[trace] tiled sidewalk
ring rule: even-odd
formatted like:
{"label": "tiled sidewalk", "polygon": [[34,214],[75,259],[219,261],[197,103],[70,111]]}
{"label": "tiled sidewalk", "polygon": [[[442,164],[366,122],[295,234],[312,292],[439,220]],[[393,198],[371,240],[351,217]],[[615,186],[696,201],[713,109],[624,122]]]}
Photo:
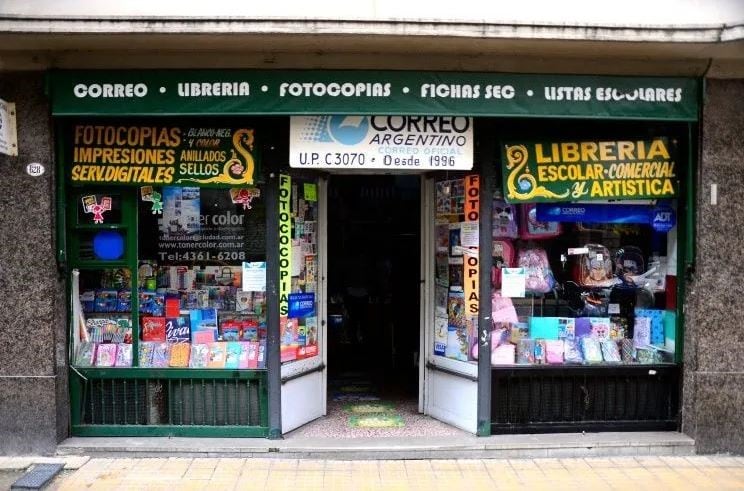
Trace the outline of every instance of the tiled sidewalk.
{"label": "tiled sidewalk", "polygon": [[164,459],[112,459],[94,458],[64,480],[58,490],[160,490],[167,491],[264,489],[268,490],[329,489],[356,490],[389,489],[436,489],[453,490],[534,489],[541,490],[610,489],[645,490],[686,489],[744,490],[744,458],[724,456],[692,456],[688,457],[640,457],[565,459],[477,460],[336,461],[328,460],[172,458]]}

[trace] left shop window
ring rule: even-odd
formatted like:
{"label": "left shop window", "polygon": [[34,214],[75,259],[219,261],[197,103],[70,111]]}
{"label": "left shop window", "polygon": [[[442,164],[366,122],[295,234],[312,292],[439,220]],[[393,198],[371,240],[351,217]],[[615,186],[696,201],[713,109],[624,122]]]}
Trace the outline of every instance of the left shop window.
{"label": "left shop window", "polygon": [[[83,261],[125,260],[123,249],[128,234],[136,234],[136,281],[129,268],[79,271],[74,281],[78,297],[73,334],[75,344],[73,364],[83,367],[199,368],[250,369],[266,368],[265,208],[259,187],[221,188],[166,186],[140,188],[131,203],[137,216],[136,229],[121,227],[99,230],[83,227],[74,234],[79,245],[76,260]],[[121,241],[106,239],[117,244],[97,247],[100,234],[120,237]]]}

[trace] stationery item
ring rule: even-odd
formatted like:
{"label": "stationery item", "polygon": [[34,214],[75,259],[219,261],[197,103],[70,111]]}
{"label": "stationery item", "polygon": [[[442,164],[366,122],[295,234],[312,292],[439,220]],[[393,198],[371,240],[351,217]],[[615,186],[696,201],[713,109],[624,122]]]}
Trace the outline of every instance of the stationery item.
{"label": "stationery item", "polygon": [[581,363],[584,361],[579,344],[579,340],[577,338],[571,339],[567,338],[563,340],[564,344],[564,363]]}
{"label": "stationery item", "polygon": [[542,339],[535,340],[534,359],[535,364],[546,364],[546,351],[547,349],[546,340]]}
{"label": "stationery item", "polygon": [[560,222],[545,222],[537,220],[536,203],[525,203],[520,205],[521,209],[519,224],[519,236],[523,239],[545,239],[555,237],[561,234],[562,227]]}
{"label": "stationery item", "polygon": [[509,342],[518,345],[520,340],[524,339],[529,338],[529,328],[527,323],[522,323],[518,322],[516,323],[510,323],[510,329]]}
{"label": "stationery item", "polygon": [[97,290],[95,297],[95,311],[102,313],[116,312],[118,304],[118,290]]}
{"label": "stationery item", "polygon": [[171,344],[170,350],[169,367],[188,367],[190,358],[191,346],[189,342],[178,342],[180,343]]}
{"label": "stationery item", "polygon": [[609,337],[610,339],[618,341],[623,339],[627,337],[628,329],[628,320],[626,317],[616,316],[611,316],[610,321],[609,328],[610,326]]}
{"label": "stationery item", "polygon": [[531,339],[546,339],[555,340],[559,339],[560,327],[559,318],[555,317],[530,317],[530,326],[529,330]]}
{"label": "stationery item", "polygon": [[236,320],[226,320],[222,322],[220,327],[222,339],[224,341],[238,341],[241,339],[241,335],[242,321]]}
{"label": "stationery item", "polygon": [[189,363],[189,368],[206,368],[208,364],[210,350],[208,344],[191,344],[191,353]]}
{"label": "stationery item", "polygon": [[511,365],[515,364],[516,352],[516,345],[509,343],[505,343],[507,344],[502,344],[493,349],[491,355],[491,365]]}
{"label": "stationery item", "polygon": [[620,340],[621,352],[621,359],[623,363],[633,363],[635,360],[635,350],[632,339],[625,338],[625,339]]}
{"label": "stationery item", "polygon": [[259,341],[258,354],[257,369],[266,369],[266,341],[267,340],[263,339]]}
{"label": "stationery item", "polygon": [[81,342],[78,348],[77,353],[75,359],[75,365],[79,367],[90,367],[94,366],[95,361],[96,349],[96,343],[90,342]]}
{"label": "stationery item", "polygon": [[648,317],[636,317],[635,320],[633,338],[635,348],[643,348],[651,344],[651,319]]}
{"label": "stationery item", "polygon": [[641,317],[650,319],[650,333],[649,338],[650,340],[648,344],[659,345],[664,345],[665,341],[664,328],[664,310],[656,309],[643,309],[637,308],[635,311],[636,318]]}
{"label": "stationery item", "polygon": [[220,342],[213,342],[208,345],[209,353],[208,355],[207,368],[225,368],[226,356],[226,343]]}
{"label": "stationery item", "polygon": [[240,349],[240,353],[238,357],[238,369],[248,369],[249,367],[248,358],[249,342],[239,341]]}
{"label": "stationery item", "polygon": [[465,304],[464,293],[450,291],[448,297],[448,307],[447,311],[448,315],[448,326],[458,328],[465,326]]}
{"label": "stationery item", "polygon": [[664,344],[665,348],[675,354],[676,346],[676,313],[672,311],[665,311],[664,320],[664,330],[665,342]]}
{"label": "stationery item", "polygon": [[502,296],[498,291],[493,291],[491,300],[492,314],[493,323],[502,322],[517,323],[518,319],[516,311],[511,298]]}
{"label": "stationery item", "polygon": [[513,239],[518,237],[517,212],[515,205],[509,204],[500,199],[494,199],[492,205],[493,205],[492,224],[492,238],[509,238]]}
{"label": "stationery item", "polygon": [[595,338],[591,337],[582,337],[580,341],[582,352],[584,358],[587,363],[598,363],[603,361],[601,346],[599,340]]}
{"label": "stationery item", "polygon": [[115,365],[115,367],[132,367],[132,345],[127,343],[119,343],[117,347]]}
{"label": "stationery item", "polygon": [[144,341],[163,342],[166,340],[166,319],[163,317],[142,317],[141,323],[142,331],[141,339]]}
{"label": "stationery item", "polygon": [[607,339],[602,341],[601,342],[601,347],[603,359],[605,362],[614,363],[621,363],[621,355],[618,346],[618,344],[615,340]]}
{"label": "stationery item", "polygon": [[116,312],[131,312],[131,290],[122,290],[118,292],[117,301],[117,305]]}
{"label": "stationery item", "polygon": [[93,290],[83,291],[80,295],[80,300],[82,309],[84,313],[88,313],[95,312],[95,296],[96,292]]}
{"label": "stationery item", "polygon": [[[192,343],[203,344],[201,343],[215,341],[218,339],[218,326],[217,313],[215,309],[212,308],[208,309],[195,309],[190,311],[190,324]],[[206,340],[211,338],[211,341]]]}
{"label": "stationery item", "polygon": [[253,293],[249,291],[243,291],[241,290],[236,292],[236,312],[248,312],[253,310]]}
{"label": "stationery item", "polygon": [[601,341],[609,339],[610,333],[610,319],[601,317],[590,317],[591,331],[591,336]]}
{"label": "stationery item", "polygon": [[223,343],[226,344],[225,359],[224,368],[229,369],[239,369],[239,361],[241,353],[242,347],[240,342],[234,341],[234,342]]}
{"label": "stationery item", "polygon": [[520,339],[517,348],[517,364],[535,364],[535,341],[531,339]]}
{"label": "stationery item", "polygon": [[636,347],[636,356],[638,363],[643,364],[652,364],[656,362],[655,355],[655,351],[649,346],[644,347]]}
{"label": "stationery item", "polygon": [[117,344],[98,344],[95,360],[95,367],[111,367],[115,366],[117,348]]}
{"label": "stationery item", "polygon": [[168,367],[169,362],[170,358],[170,344],[166,342],[159,342],[157,343],[153,343],[152,362],[151,366],[154,368],[163,368]]}
{"label": "stationery item", "polygon": [[139,342],[139,367],[147,368],[152,367],[154,347],[154,343],[150,342]]}
{"label": "stationery item", "polygon": [[575,319],[575,337],[580,338],[584,337],[591,336],[592,332],[592,328],[590,318],[586,317],[580,317]]}
{"label": "stationery item", "polygon": [[174,318],[165,318],[165,338],[168,343],[188,343],[190,340],[190,316],[185,315]]}
{"label": "stationery item", "polygon": [[[180,295],[168,295],[165,299],[165,316],[172,318],[178,317],[180,314]],[[193,306],[196,307],[196,305]]]}
{"label": "stationery item", "polygon": [[575,318],[571,318],[559,317],[558,320],[558,325],[559,329],[558,334],[559,339],[575,339]]}
{"label": "stationery item", "polygon": [[546,340],[545,342],[546,362],[550,364],[562,364],[564,361],[564,341],[560,339],[555,340]]}

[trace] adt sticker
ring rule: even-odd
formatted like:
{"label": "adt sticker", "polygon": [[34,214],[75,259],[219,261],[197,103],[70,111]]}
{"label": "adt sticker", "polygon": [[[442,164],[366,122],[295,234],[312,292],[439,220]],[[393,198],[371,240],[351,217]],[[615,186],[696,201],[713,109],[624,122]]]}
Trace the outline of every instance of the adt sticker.
{"label": "adt sticker", "polygon": [[665,233],[670,231],[676,224],[676,213],[671,207],[663,206],[659,206],[652,209],[651,222],[652,227],[655,231]]}

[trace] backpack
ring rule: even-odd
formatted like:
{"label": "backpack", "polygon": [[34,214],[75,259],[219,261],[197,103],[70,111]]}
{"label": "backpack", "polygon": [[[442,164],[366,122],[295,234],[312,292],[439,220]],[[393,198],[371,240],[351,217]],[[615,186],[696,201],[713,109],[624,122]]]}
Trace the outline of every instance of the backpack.
{"label": "backpack", "polygon": [[527,203],[520,206],[521,211],[520,215],[519,230],[519,236],[523,239],[546,239],[561,235],[562,227],[560,222],[548,222],[538,221],[537,216],[537,208],[535,203]]}
{"label": "backpack", "polygon": [[615,252],[615,270],[618,275],[630,274],[632,276],[637,276],[645,273],[645,265],[644,256],[642,250],[635,246],[623,246]]}
{"label": "backpack", "polygon": [[514,249],[510,241],[506,240],[494,240],[492,243],[492,250],[493,262],[491,274],[491,280],[493,287],[497,289],[501,287],[501,268],[507,267],[505,268],[513,267],[514,261]]}
{"label": "backpack", "polygon": [[555,285],[555,281],[551,270],[546,251],[542,248],[529,246],[519,250],[517,266],[525,269],[525,291],[531,293],[546,293],[551,291]]}
{"label": "backpack", "polygon": [[614,274],[613,261],[608,249],[604,246],[599,244],[588,244],[584,247],[589,250],[587,253],[579,256],[578,266],[575,271],[575,279],[577,283],[583,286],[594,287],[609,287],[619,282]]}
{"label": "backpack", "polygon": [[514,239],[518,237],[517,214],[517,209],[516,205],[507,203],[500,199],[493,199],[492,222],[492,238],[509,238]]}

